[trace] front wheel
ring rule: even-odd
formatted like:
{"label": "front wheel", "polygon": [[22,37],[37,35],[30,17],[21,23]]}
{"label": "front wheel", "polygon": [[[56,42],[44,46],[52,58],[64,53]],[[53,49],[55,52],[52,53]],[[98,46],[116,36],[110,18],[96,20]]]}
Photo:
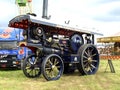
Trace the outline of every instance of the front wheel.
{"label": "front wheel", "polygon": [[77,65],[78,69],[82,75],[88,75],[95,74],[97,72],[99,65],[99,56],[97,48],[93,45],[91,44],[86,44],[82,46],[81,46],[78,51],[78,54],[80,58],[79,64]]}
{"label": "front wheel", "polygon": [[61,57],[55,54],[51,54],[49,55],[43,60],[42,65],[42,70],[43,76],[44,76],[46,80],[50,81],[51,80],[58,80],[61,76],[63,73],[64,69],[64,65],[62,60]]}

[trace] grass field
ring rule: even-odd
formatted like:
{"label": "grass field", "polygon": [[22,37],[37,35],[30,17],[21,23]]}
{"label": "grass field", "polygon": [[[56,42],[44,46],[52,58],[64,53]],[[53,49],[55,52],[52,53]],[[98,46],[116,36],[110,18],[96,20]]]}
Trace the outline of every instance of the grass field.
{"label": "grass field", "polygon": [[43,76],[38,77],[40,78],[32,79],[28,78],[23,74],[22,70],[0,70],[0,90],[120,90],[120,61],[118,60],[116,60],[112,61],[113,65],[114,65],[115,71],[117,73],[111,73],[109,66],[106,71],[105,73],[105,69],[107,65],[107,60],[101,60],[100,65],[98,72],[94,75],[84,76],[80,76],[79,72],[75,72],[74,74],[64,75],[58,80],[56,81],[49,81],[49,82],[44,79]]}

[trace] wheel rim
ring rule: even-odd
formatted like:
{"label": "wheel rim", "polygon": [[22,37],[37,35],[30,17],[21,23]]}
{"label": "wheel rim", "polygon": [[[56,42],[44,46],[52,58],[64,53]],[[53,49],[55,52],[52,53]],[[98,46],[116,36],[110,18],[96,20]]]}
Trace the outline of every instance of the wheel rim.
{"label": "wheel rim", "polygon": [[86,48],[83,53],[81,59],[82,57],[82,61],[83,71],[84,69],[85,74],[93,74],[97,71],[99,64],[99,57],[98,52],[96,48],[92,46],[90,46]]}
{"label": "wheel rim", "polygon": [[55,80],[59,79],[63,72],[63,63],[60,57],[59,57],[55,55],[51,56],[50,57],[46,59],[46,62],[44,68],[44,73],[43,74],[47,80]]}
{"label": "wheel rim", "polygon": [[31,78],[38,77],[41,73],[40,62],[36,56],[34,55],[32,55],[28,57],[25,61],[23,70],[24,74],[28,77],[33,77]]}

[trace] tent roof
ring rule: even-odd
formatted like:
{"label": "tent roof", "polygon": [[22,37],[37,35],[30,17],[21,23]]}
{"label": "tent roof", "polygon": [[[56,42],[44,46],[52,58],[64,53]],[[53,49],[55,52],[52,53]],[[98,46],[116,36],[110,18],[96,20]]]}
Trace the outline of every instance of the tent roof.
{"label": "tent roof", "polygon": [[116,42],[120,42],[120,32],[113,34],[112,36],[106,37],[97,38],[97,42],[100,43],[105,43]]}

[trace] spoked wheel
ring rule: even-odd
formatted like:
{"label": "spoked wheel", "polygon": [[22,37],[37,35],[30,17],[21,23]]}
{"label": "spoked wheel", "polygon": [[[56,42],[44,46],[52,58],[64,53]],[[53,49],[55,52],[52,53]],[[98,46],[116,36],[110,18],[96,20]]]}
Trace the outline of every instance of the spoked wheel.
{"label": "spoked wheel", "polygon": [[41,73],[41,61],[37,59],[40,59],[35,55],[34,54],[29,56],[23,61],[23,72],[25,75],[26,76],[30,78],[32,78],[39,77]]}
{"label": "spoked wheel", "polygon": [[50,81],[51,80],[58,80],[61,76],[63,73],[64,69],[64,65],[62,60],[61,57],[55,54],[51,54],[49,55],[43,60],[42,65],[42,70],[43,76],[44,76],[46,80]]}
{"label": "spoked wheel", "polygon": [[99,55],[97,50],[95,46],[91,44],[86,44],[82,46],[81,46],[78,52],[79,56],[80,56],[80,60],[78,66],[77,64],[78,68],[78,69],[82,75],[88,75],[95,74],[97,72],[99,65]]}

